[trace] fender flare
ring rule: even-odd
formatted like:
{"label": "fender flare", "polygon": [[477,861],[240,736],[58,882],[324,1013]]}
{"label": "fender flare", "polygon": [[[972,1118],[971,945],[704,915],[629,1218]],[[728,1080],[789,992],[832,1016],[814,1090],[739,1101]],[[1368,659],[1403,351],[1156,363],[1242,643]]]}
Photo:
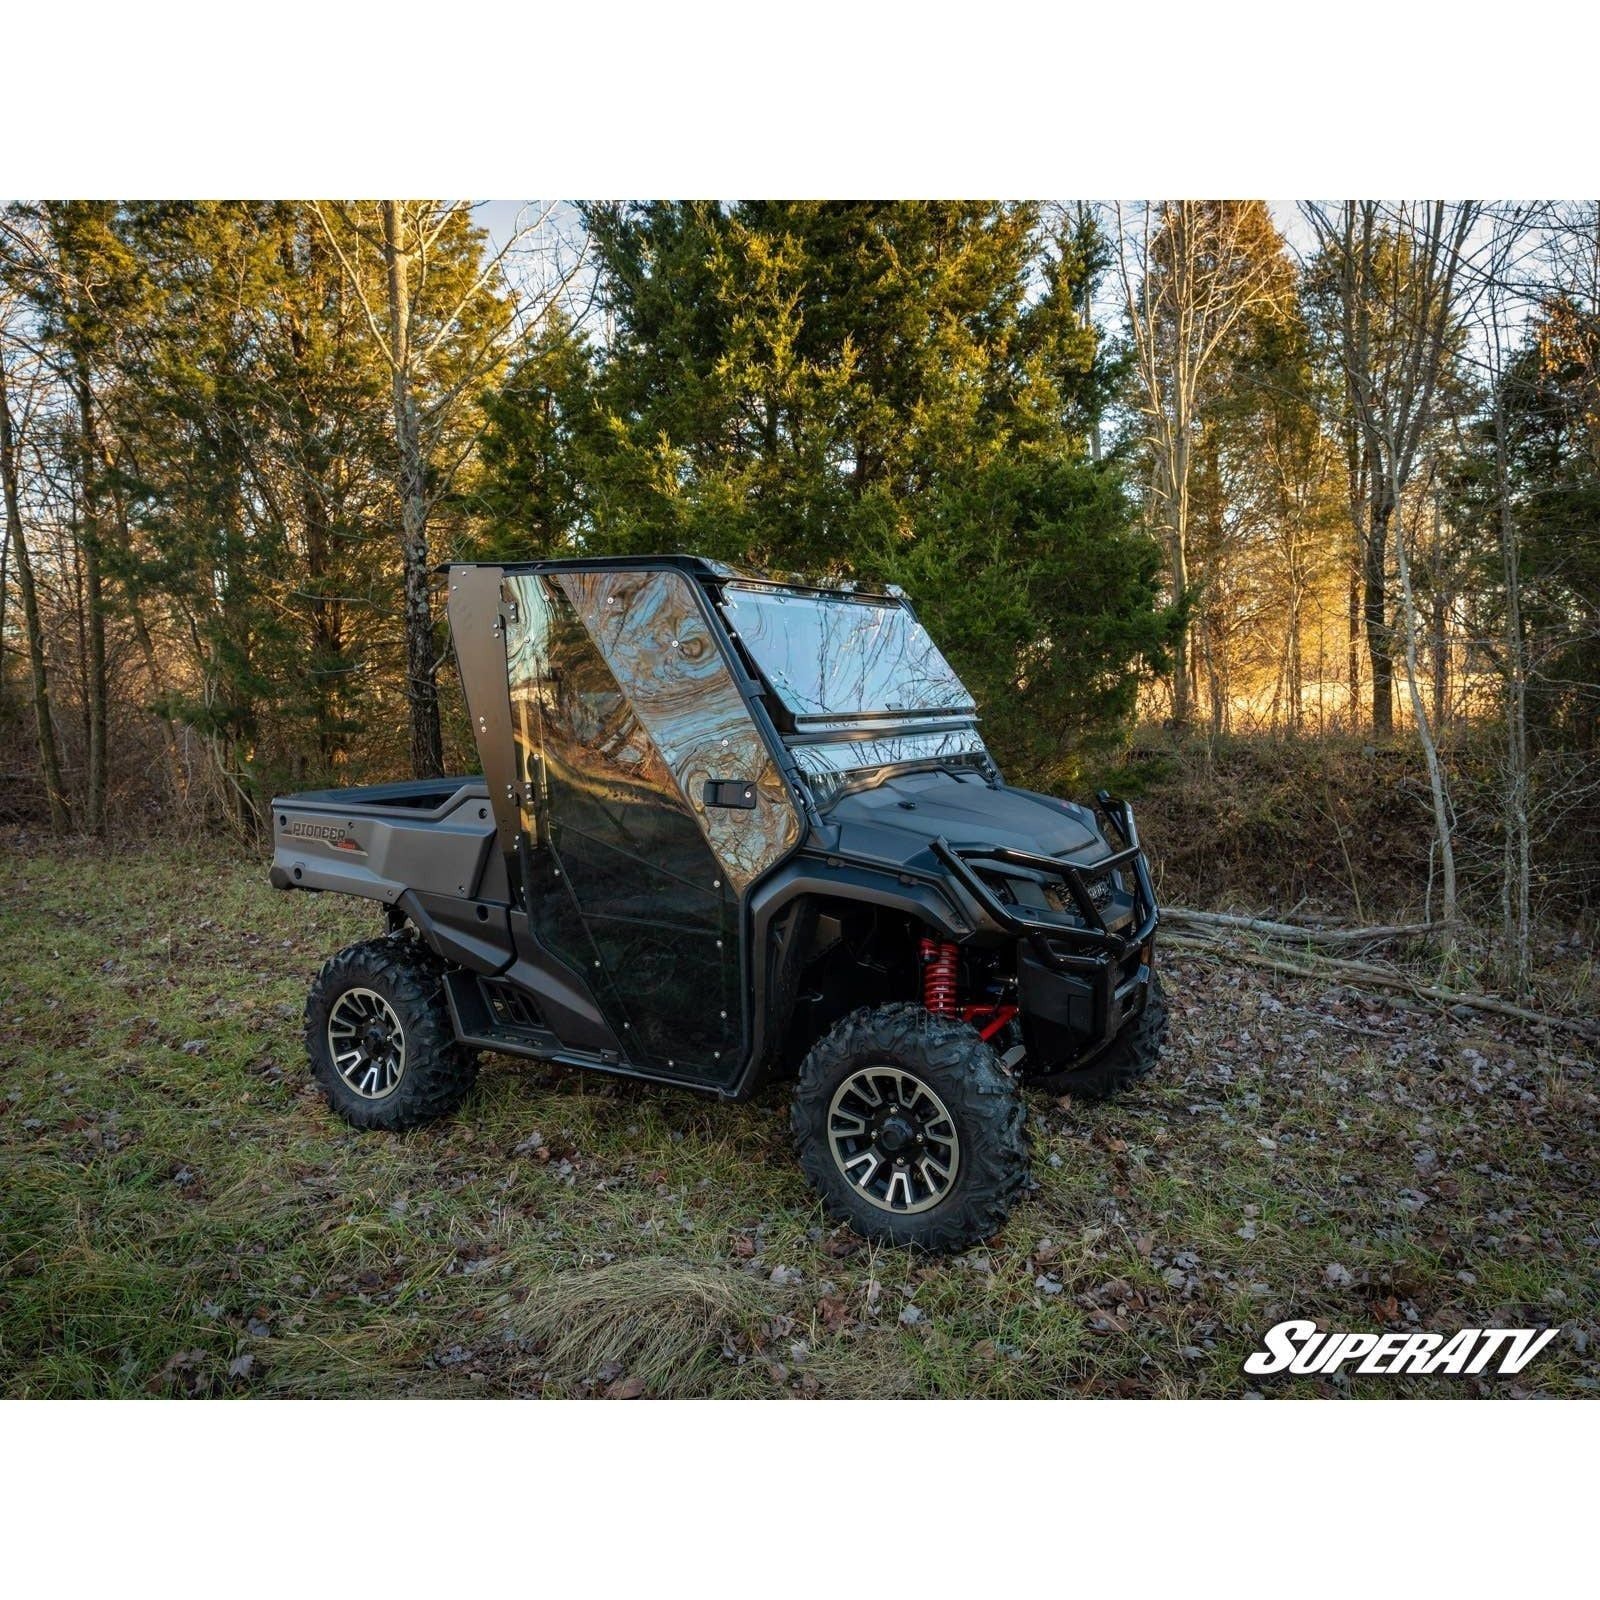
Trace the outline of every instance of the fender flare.
{"label": "fender flare", "polygon": [[391,906],[391,915],[411,921],[423,942],[443,960],[480,974],[495,975],[504,971],[514,959],[515,950],[509,923],[508,908],[504,903],[425,893],[407,888]]}
{"label": "fender flare", "polygon": [[[843,859],[800,856],[781,866],[750,893],[746,908],[749,919],[750,981],[748,991],[750,1049],[742,1078],[730,1092],[730,1097],[745,1099],[766,1081],[776,1060],[776,1053],[789,1025],[794,986],[774,960],[772,929],[778,918],[808,898],[855,901],[898,911],[926,924],[954,942],[966,941],[984,922],[975,906],[970,910],[952,899],[954,888]],[[806,951],[792,945],[779,954],[785,962],[801,962]],[[789,1003],[776,1015],[771,1001],[787,995]]]}

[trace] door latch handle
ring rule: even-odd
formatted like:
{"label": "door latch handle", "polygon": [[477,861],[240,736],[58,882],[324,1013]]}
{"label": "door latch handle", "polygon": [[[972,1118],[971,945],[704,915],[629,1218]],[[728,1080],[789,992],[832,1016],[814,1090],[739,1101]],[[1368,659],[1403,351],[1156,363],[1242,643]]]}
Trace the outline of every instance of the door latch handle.
{"label": "door latch handle", "polygon": [[706,779],[703,792],[703,803],[707,806],[741,809],[756,809],[756,787],[754,782],[732,779]]}

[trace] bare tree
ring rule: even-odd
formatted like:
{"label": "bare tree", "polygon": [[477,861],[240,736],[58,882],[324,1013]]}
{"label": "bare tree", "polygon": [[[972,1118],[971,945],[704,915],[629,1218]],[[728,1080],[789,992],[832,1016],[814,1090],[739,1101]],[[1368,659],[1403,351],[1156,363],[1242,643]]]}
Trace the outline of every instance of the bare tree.
{"label": "bare tree", "polygon": [[[1404,202],[1388,208],[1375,201],[1347,201],[1337,213],[1310,201],[1301,207],[1316,234],[1324,265],[1330,272],[1339,310],[1338,347],[1352,412],[1369,468],[1369,515],[1364,554],[1364,607],[1372,674],[1374,732],[1381,736],[1393,730],[1393,645],[1386,601],[1388,535],[1405,491],[1438,419],[1438,404],[1460,322],[1468,243],[1481,209],[1477,202]],[[1429,775],[1442,879],[1442,917],[1448,941],[1457,913],[1453,810],[1437,743],[1418,683],[1417,617],[1404,529],[1399,527],[1394,543],[1403,623],[1406,678],[1415,726]]]}
{"label": "bare tree", "polygon": [[[1538,640],[1531,635],[1525,601],[1523,517],[1530,513],[1513,480],[1513,410],[1530,402],[1547,366],[1558,363],[1562,330],[1596,316],[1600,303],[1600,205],[1592,201],[1566,205],[1507,203],[1490,210],[1488,240],[1480,262],[1476,321],[1488,406],[1491,522],[1499,556],[1501,591],[1500,637],[1494,653],[1501,677],[1504,736],[1501,794],[1501,911],[1505,980],[1519,999],[1532,991],[1532,868],[1541,811],[1583,810],[1593,805],[1592,774],[1580,767],[1562,777],[1559,764],[1536,784],[1529,714],[1529,686],[1540,677]],[[1534,350],[1525,344],[1528,313],[1541,317],[1539,343]],[[1553,630],[1563,644],[1571,640],[1567,626]],[[1580,410],[1595,415],[1592,393]],[[1572,447],[1581,451],[1581,427]]]}
{"label": "bare tree", "polygon": [[[1115,205],[1118,269],[1136,363],[1140,404],[1152,466],[1152,502],[1167,548],[1173,604],[1185,606],[1190,598],[1190,554],[1195,446],[1204,408],[1205,386],[1224,350],[1249,315],[1277,310],[1285,293],[1286,266],[1279,252],[1276,232],[1262,202],[1186,201],[1147,202],[1131,220]],[[1190,717],[1193,673],[1189,627],[1186,623],[1175,645],[1174,721],[1181,725]]]}
{"label": "bare tree", "polygon": [[506,267],[516,251],[525,250],[552,216],[553,207],[523,219],[503,244],[490,252],[479,249],[468,202],[387,200],[364,206],[311,204],[363,310],[366,325],[390,372],[403,575],[407,694],[411,717],[411,764],[418,778],[442,774],[443,758],[429,583],[429,518],[470,448],[451,438],[460,426],[461,403],[506,355],[508,335],[529,309],[519,297],[507,292]]}
{"label": "bare tree", "polygon": [[1404,202],[1390,208],[1377,201],[1347,201],[1335,211],[1320,203],[1302,202],[1301,210],[1313,230],[1337,308],[1336,346],[1347,387],[1353,448],[1363,459],[1351,479],[1366,489],[1366,527],[1362,530],[1363,612],[1371,668],[1373,732],[1386,736],[1393,728],[1393,642],[1387,604],[1388,530],[1438,415],[1438,402],[1459,321],[1464,250],[1481,207],[1473,202]]}
{"label": "bare tree", "polygon": [[[67,833],[71,826],[71,814],[64,787],[51,707],[43,627],[22,509],[17,439],[13,421],[5,348],[7,331],[4,317],[0,315],[0,475],[6,519],[7,553],[14,561],[22,606],[31,678],[31,690],[41,773],[44,781],[52,826],[57,833]],[[0,577],[0,600],[3,600],[3,577]]]}

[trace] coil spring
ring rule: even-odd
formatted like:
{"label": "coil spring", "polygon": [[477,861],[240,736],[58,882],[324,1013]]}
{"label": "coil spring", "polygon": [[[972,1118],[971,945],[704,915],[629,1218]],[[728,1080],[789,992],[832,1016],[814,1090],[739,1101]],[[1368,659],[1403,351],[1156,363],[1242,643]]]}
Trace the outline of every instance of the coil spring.
{"label": "coil spring", "polygon": [[919,950],[923,969],[923,998],[925,1008],[931,1013],[944,1016],[959,1015],[958,947],[952,942],[925,937],[920,940]]}

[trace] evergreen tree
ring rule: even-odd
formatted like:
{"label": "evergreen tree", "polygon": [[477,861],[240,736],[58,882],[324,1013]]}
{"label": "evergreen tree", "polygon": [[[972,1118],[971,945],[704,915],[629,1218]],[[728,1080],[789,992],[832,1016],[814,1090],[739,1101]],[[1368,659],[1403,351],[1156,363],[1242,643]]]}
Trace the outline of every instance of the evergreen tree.
{"label": "evergreen tree", "polygon": [[1529,668],[1527,689],[1529,730],[1542,744],[1592,749],[1600,737],[1600,540],[1600,318],[1565,295],[1552,298],[1505,369],[1498,396],[1487,394],[1450,487],[1451,514],[1478,557],[1478,581],[1472,585],[1476,636],[1493,641],[1504,633],[1506,594],[1496,523],[1500,512],[1494,464],[1494,411],[1498,402],[1505,426],[1507,493],[1522,561],[1518,609]]}
{"label": "evergreen tree", "polygon": [[1110,388],[1106,360],[1080,309],[1086,277],[1099,262],[1092,230],[1046,231],[1037,206],[960,203],[745,202],[608,205],[587,208],[608,337],[593,351],[557,328],[488,403],[484,494],[500,549],[514,549],[519,526],[543,549],[574,548],[595,553],[685,549],[778,571],[902,582],[959,667],[982,683],[991,735],[1002,753],[1036,765],[1057,755],[1062,741],[1111,725],[1129,709],[1139,663],[1160,656],[1171,628],[1155,597],[1152,546],[1134,530],[1116,466],[1091,462],[1087,436]]}

